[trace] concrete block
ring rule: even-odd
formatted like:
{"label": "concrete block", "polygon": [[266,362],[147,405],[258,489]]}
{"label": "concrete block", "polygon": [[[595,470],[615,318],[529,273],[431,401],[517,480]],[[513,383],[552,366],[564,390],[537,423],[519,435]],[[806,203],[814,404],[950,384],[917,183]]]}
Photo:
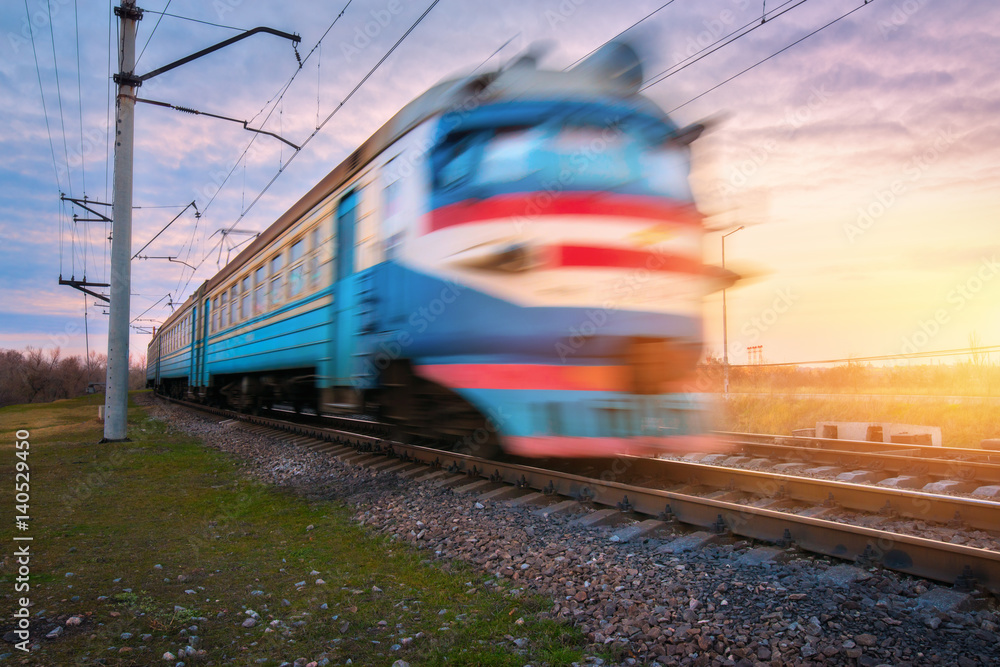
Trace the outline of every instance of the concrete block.
{"label": "concrete block", "polygon": [[775,547],[762,547],[752,549],[742,554],[736,559],[738,564],[749,566],[761,566],[782,561],[786,555],[783,549]]}
{"label": "concrete block", "polygon": [[399,472],[399,476],[406,478],[417,478],[427,474],[434,470],[426,465],[415,464],[417,467]]}
{"label": "concrete block", "polygon": [[737,466],[743,465],[748,463],[752,460],[751,457],[741,456],[731,456],[723,462],[723,465],[732,467]]}
{"label": "concrete block", "polygon": [[706,464],[720,464],[726,459],[730,458],[730,455],[726,454],[710,454],[703,457],[700,462]]}
{"label": "concrete block", "polygon": [[442,470],[433,470],[421,476],[414,477],[416,482],[425,482],[438,481],[451,475],[447,470]]}
{"label": "concrete block", "polygon": [[577,526],[586,528],[600,526],[612,522],[616,519],[624,516],[618,510],[610,509],[602,509],[584,515],[571,522],[570,526]]}
{"label": "concrete block", "polygon": [[393,458],[383,457],[383,461],[377,461],[370,464],[367,467],[372,470],[383,470],[387,468],[393,467],[400,462],[398,459]]}
{"label": "concrete block", "polygon": [[503,500],[524,495],[524,491],[514,486],[504,486],[499,488],[484,492],[479,497],[480,500]]}
{"label": "concrete block", "polygon": [[957,480],[941,480],[941,481],[929,483],[924,486],[922,490],[926,492],[935,493],[968,493],[973,491],[978,487],[977,483]]}
{"label": "concrete block", "polygon": [[834,585],[840,587],[850,587],[854,582],[869,580],[872,575],[864,569],[855,566],[843,564],[832,567],[824,571],[818,578],[819,583],[824,583]]}
{"label": "concrete block", "polygon": [[828,475],[839,474],[843,469],[836,466],[820,466],[818,467],[808,468],[802,471],[809,474],[824,475]]}
{"label": "concrete block", "polygon": [[545,518],[557,514],[569,513],[575,511],[579,512],[582,508],[581,504],[575,500],[566,500],[537,509],[531,514]]}
{"label": "concrete block", "polygon": [[863,470],[845,472],[837,475],[836,480],[841,481],[855,483],[869,483],[878,481],[884,478],[884,474],[879,472]]}
{"label": "concrete block", "polygon": [[976,488],[972,493],[972,495],[990,498],[996,498],[1000,497],[1000,485],[989,485]]}
{"label": "concrete block", "polygon": [[453,487],[453,491],[460,493],[472,493],[480,490],[493,484],[494,483],[487,479],[475,479],[467,483],[457,485]]}
{"label": "concrete block", "polygon": [[708,455],[707,453],[699,452],[696,452],[685,455],[682,460],[690,462],[699,462]]}
{"label": "concrete block", "polygon": [[531,492],[524,495],[507,501],[508,504],[512,506],[519,506],[531,504],[543,503],[550,497],[540,492]]}
{"label": "concrete block", "polygon": [[931,608],[943,612],[959,612],[968,610],[974,606],[975,599],[971,594],[941,587],[936,587],[921,595],[917,599],[917,606],[925,608]]}
{"label": "concrete block", "polygon": [[926,484],[926,480],[921,477],[906,475],[884,479],[876,483],[877,485],[890,488],[913,489],[920,489]]}
{"label": "concrete block", "polygon": [[713,534],[703,531],[699,531],[678,538],[658,548],[656,553],[671,554],[678,554],[699,549],[719,539],[718,535]]}
{"label": "concrete block", "polygon": [[659,530],[667,530],[667,525],[665,522],[653,519],[642,521],[642,522],[621,528],[613,533],[609,540],[616,542],[626,542],[643,537]]}
{"label": "concrete block", "polygon": [[794,472],[805,468],[807,464],[800,462],[790,462],[788,463],[783,463],[775,465],[774,468],[775,471],[784,473],[789,472]]}
{"label": "concrete block", "polygon": [[758,469],[768,467],[771,465],[771,460],[766,458],[757,458],[751,460],[747,465],[748,468],[754,469]]}
{"label": "concrete block", "polygon": [[382,469],[382,472],[387,472],[394,473],[398,474],[410,469],[410,468],[419,465],[412,462],[405,462],[396,460],[398,461],[394,464],[396,465],[388,466]]}

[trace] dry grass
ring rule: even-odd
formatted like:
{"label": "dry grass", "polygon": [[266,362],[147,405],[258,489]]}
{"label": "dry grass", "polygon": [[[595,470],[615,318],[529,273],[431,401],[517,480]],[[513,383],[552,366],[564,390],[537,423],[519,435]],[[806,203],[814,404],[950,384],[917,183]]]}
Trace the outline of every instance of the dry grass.
{"label": "dry grass", "polygon": [[939,399],[906,400],[880,396],[829,398],[799,398],[780,395],[735,395],[723,403],[721,425],[724,430],[777,434],[790,434],[793,429],[814,427],[817,421],[861,421],[907,423],[942,427],[943,446],[970,448],[978,448],[981,439],[1000,437],[1000,406],[992,402],[969,401],[957,403]]}

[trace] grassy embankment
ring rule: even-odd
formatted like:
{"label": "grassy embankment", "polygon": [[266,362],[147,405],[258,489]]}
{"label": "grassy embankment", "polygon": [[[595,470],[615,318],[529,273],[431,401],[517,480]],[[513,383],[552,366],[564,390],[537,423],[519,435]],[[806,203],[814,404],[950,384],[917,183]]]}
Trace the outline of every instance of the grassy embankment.
{"label": "grassy embankment", "polygon": [[950,447],[978,448],[982,438],[1000,438],[1000,407],[995,403],[966,402],[958,403],[929,399],[914,401],[895,399],[888,397],[801,398],[760,395],[734,395],[727,401],[719,400],[721,411],[720,426],[723,430],[775,434],[790,434],[793,429],[814,427],[818,421],[862,421],[903,423],[941,427],[943,446]]}
{"label": "grassy embankment", "polygon": [[[129,443],[98,445],[102,430],[95,418],[101,395],[48,404],[11,406],[0,411],[0,476],[4,481],[3,503],[14,509],[15,430],[30,430],[31,518],[31,547],[30,610],[36,631],[77,614],[84,620],[55,639],[31,638],[41,647],[25,655],[9,644],[0,644],[11,664],[67,665],[78,664],[139,665],[161,664],[164,651],[176,652],[197,635],[196,647],[208,651],[196,664],[276,664],[302,657],[312,660],[326,652],[332,664],[385,665],[402,658],[415,665],[453,664],[480,665],[566,664],[582,658],[585,640],[577,630],[534,616],[549,604],[539,597],[509,595],[502,584],[488,591],[482,575],[454,562],[445,569],[428,563],[425,552],[367,535],[350,520],[352,509],[333,502],[313,502],[243,478],[230,458],[146,416],[142,407],[130,408]],[[15,530],[13,516],[4,530],[8,544],[0,571],[0,587],[5,607],[2,632],[10,631],[19,593],[14,593],[17,568],[10,546]],[[516,655],[506,635],[529,638],[527,655]],[[254,609],[262,618],[254,628],[243,628],[244,609]],[[425,635],[395,652],[389,647],[421,632]],[[272,619],[283,622],[270,632]]]}

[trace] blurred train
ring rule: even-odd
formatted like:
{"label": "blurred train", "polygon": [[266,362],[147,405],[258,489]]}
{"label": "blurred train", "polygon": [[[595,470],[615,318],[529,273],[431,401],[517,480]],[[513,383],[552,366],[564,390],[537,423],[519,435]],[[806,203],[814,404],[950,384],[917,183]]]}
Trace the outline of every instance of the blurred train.
{"label": "blurred train", "polygon": [[568,71],[542,71],[528,55],[497,71],[437,84],[401,110],[215,276],[201,285],[155,332],[147,351],[148,385],[160,393],[253,412],[280,404],[323,413],[370,413],[396,425],[399,435],[429,436],[458,450],[534,456],[599,456],[699,448],[710,412],[701,396],[682,391],[701,353],[703,296],[728,280],[702,263],[703,226],[688,184],[690,145],[703,126],[678,127],[655,104],[638,94],[643,69],[630,46],[615,42]]}

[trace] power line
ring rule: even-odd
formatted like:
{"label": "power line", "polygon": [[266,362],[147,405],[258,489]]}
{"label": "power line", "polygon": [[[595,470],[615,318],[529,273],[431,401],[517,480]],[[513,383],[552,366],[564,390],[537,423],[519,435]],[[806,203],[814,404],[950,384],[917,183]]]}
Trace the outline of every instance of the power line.
{"label": "power line", "polygon": [[32,21],[29,9],[27,4],[27,0],[24,0],[27,22],[36,68],[36,72],[42,104],[46,128],[49,141],[55,178],[56,178],[57,192],[62,190],[55,154],[54,144],[50,127],[42,82],[40,72],[40,68],[32,28]]}
{"label": "power line", "polygon": [[82,84],[80,50],[80,36],[79,23],[78,0],[74,0],[74,10],[76,37],[76,49],[77,69],[78,91],[78,100],[80,120],[80,151],[83,193],[86,197],[86,172],[83,134],[84,118],[82,106]]}
{"label": "power line", "polygon": [[720,87],[793,47],[812,36],[856,12],[875,1],[876,0],[866,0],[865,3],[843,14],[774,53],[733,75],[723,81],[682,104],[671,109],[668,114],[672,113],[683,107],[712,92]]}
{"label": "power line", "polygon": [[[681,71],[759,28],[766,24],[764,19],[760,23],[755,19],[719,38],[715,41],[698,51],[679,61],[651,78],[640,90],[644,90]],[[809,0],[788,0],[771,11],[773,15],[768,20],[773,20],[807,2]],[[796,3],[792,7],[784,8],[792,2]]]}
{"label": "power line", "polygon": [[60,78],[58,72],[58,67],[54,35],[54,30],[51,12],[51,3],[46,3],[48,13],[50,33],[54,65],[54,69],[57,91],[57,97],[63,137],[64,150],[66,161],[66,169],[68,182],[70,191],[72,192],[72,180],[70,168],[66,135],[64,116],[61,99],[61,91]]}
{"label": "power line", "polygon": [[616,39],[633,28],[651,17],[663,9],[672,4],[676,0],[670,0],[618,33],[613,37],[607,40],[600,45],[596,47],[564,69],[564,71],[573,67],[593,54],[603,46]]}
{"label": "power line", "polygon": [[860,357],[790,362],[775,362],[746,365],[730,365],[734,367],[769,367],[826,364],[839,363],[856,363],[861,362],[917,359],[980,354],[986,354],[994,352],[1000,352],[1000,345],[992,345],[988,346],[980,346],[974,349],[970,348],[960,348],[948,350],[929,351],[910,353],[903,353],[892,355],[879,355]]}

